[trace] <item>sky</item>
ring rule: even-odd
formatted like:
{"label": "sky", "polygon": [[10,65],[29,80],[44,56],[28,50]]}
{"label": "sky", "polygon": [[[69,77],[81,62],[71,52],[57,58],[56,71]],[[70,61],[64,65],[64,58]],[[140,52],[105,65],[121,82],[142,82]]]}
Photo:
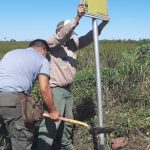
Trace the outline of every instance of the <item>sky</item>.
{"label": "sky", "polygon": [[[46,40],[55,33],[55,29],[58,22],[65,19],[72,19],[76,16],[77,12],[77,7],[81,0],[20,0],[1,0],[0,5],[0,40],[7,40],[14,39],[18,41],[33,40],[37,38],[41,38]],[[101,36],[100,34],[100,39],[109,39],[107,40],[116,39],[132,39],[136,40],[143,39],[150,39],[150,0],[108,0],[108,14],[110,17],[110,21],[107,25],[103,30]],[[81,18],[80,23],[76,28],[76,31],[80,37],[85,34],[92,29],[92,18],[85,16]],[[97,20],[98,24],[102,21],[101,20]]]}

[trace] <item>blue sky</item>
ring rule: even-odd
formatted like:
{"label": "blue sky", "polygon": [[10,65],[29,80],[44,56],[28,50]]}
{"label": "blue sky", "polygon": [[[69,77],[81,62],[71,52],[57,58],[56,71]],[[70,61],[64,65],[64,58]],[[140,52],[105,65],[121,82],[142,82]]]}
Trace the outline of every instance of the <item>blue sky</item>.
{"label": "blue sky", "polygon": [[[81,0],[54,0],[56,1],[48,0],[1,0],[0,5],[0,40],[4,40],[4,39],[8,40],[12,39],[21,40],[30,40],[38,38],[42,38],[46,40],[50,35],[54,34],[56,25],[60,20],[68,19],[72,19],[76,16],[76,12],[77,6]],[[109,23],[102,33],[99,39],[137,39],[135,40],[142,39],[150,39],[150,0],[108,0],[108,12],[111,19]],[[79,26],[76,28],[76,32],[80,35],[78,36],[83,35],[87,32],[92,29],[92,19],[89,17],[83,17],[80,22]],[[99,23],[102,21],[100,20],[97,22]]]}

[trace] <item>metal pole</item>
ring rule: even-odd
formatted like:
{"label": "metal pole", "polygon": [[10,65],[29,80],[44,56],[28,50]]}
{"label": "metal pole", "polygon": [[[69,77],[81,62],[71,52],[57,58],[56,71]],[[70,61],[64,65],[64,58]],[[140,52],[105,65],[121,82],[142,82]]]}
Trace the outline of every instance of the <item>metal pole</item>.
{"label": "metal pole", "polygon": [[[97,92],[98,106],[98,125],[99,127],[103,127],[103,114],[102,99],[102,91],[101,86],[102,88],[101,81],[100,65],[99,45],[98,35],[98,31],[97,20],[93,18],[93,34],[94,42],[95,52],[95,56],[96,72],[96,88]],[[105,149],[104,146],[104,134],[99,134],[101,135],[98,135],[99,140],[98,147],[99,150],[103,150]]]}

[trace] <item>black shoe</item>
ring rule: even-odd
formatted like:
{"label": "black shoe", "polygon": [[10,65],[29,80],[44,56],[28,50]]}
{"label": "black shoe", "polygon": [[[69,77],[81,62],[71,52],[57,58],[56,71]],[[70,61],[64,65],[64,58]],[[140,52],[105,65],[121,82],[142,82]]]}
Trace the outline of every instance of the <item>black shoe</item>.
{"label": "black shoe", "polygon": [[64,146],[61,147],[61,150],[77,150],[71,143],[70,145]]}

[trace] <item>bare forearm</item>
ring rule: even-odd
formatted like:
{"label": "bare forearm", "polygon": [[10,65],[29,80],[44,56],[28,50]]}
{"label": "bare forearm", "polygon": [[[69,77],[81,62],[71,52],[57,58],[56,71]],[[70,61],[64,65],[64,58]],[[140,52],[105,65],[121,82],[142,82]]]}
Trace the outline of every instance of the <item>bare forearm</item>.
{"label": "bare forearm", "polygon": [[77,9],[77,17],[76,15],[75,19],[78,24],[80,20],[85,13],[85,8],[83,4],[79,4],[78,8]]}
{"label": "bare forearm", "polygon": [[40,91],[43,98],[44,103],[46,104],[49,110],[50,115],[49,113],[51,119],[53,120],[57,120],[55,121],[59,120],[59,113],[56,109],[56,108],[54,104],[52,92],[50,87],[49,86],[49,79],[48,77],[43,75],[39,75],[39,79]]}
{"label": "bare forearm", "polygon": [[57,110],[56,109],[55,105],[54,104],[52,92],[49,86],[46,90],[42,90],[41,93],[41,94],[43,98],[44,103],[46,104],[50,112],[53,111]]}

